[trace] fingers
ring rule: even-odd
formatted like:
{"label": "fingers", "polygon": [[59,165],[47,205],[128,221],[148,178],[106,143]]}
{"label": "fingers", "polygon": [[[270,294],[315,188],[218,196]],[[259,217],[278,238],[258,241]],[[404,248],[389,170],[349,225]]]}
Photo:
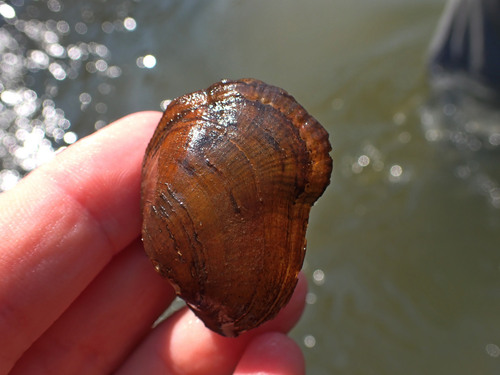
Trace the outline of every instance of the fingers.
{"label": "fingers", "polygon": [[160,277],[154,270],[138,239],[130,246],[116,257],[112,261],[67,310],[21,357],[10,374],[31,374],[40,373],[63,374],[99,374],[110,373],[117,367],[144,336],[151,331],[152,324],[171,302],[176,295],[168,282]]}
{"label": "fingers", "polygon": [[305,364],[303,355],[298,345],[290,338],[283,333],[275,332],[270,332],[258,336],[251,341],[247,347],[243,355],[234,372],[234,375],[250,375],[257,374],[262,375],[266,374],[279,375],[301,375],[305,374]]}
{"label": "fingers", "polygon": [[[171,289],[163,283],[161,287],[146,287],[157,283],[147,277],[157,277],[148,263],[141,263],[152,273],[144,279],[136,279],[138,272],[128,268],[133,257],[131,248],[110,261],[124,247],[138,237],[140,230],[140,172],[144,150],[161,114],[150,112],[131,115],[82,140],[58,155],[54,161],[33,172],[13,190],[0,195],[0,312],[0,373],[9,369],[24,352],[16,370],[21,373],[27,362],[37,360],[40,366],[59,362],[62,374],[76,369],[85,372],[85,366],[92,363],[105,373],[116,365],[148,330],[151,321],[172,297]],[[248,344],[258,335],[270,331],[287,332],[298,320],[303,310],[306,287],[303,279],[287,307],[272,321],[235,339],[224,338],[210,331],[188,310],[181,311],[155,329],[141,344],[122,368],[123,373],[142,373],[146,370],[174,373],[232,373]]]}
{"label": "fingers", "polygon": [[0,231],[2,238],[0,245],[0,341],[0,363],[8,367],[44,332],[81,292],[115,254],[139,235],[141,218],[139,210],[140,171],[145,148],[162,114],[155,112],[146,112],[132,115],[122,119],[94,134],[81,140],[61,153],[51,162],[34,171],[19,183],[16,188],[0,195]]}
{"label": "fingers", "polygon": [[237,338],[225,338],[207,329],[199,319],[188,309],[181,310],[157,327],[151,334],[137,349],[119,371],[118,374],[135,374],[140,372],[150,374],[231,374],[234,370],[246,347],[258,335],[268,332],[288,332],[298,321],[303,311],[307,289],[305,277],[301,274],[299,281],[291,300],[276,318],[255,329],[244,334]]}

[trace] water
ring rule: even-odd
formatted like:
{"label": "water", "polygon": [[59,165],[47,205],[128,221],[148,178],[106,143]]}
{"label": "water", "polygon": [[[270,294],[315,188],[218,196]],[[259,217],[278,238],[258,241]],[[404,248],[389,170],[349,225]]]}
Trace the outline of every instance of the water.
{"label": "water", "polygon": [[58,0],[30,2],[19,0],[11,3],[16,16],[9,18],[9,9],[0,7],[4,19],[1,29],[0,153],[2,157],[1,188],[9,188],[25,173],[51,157],[52,153],[131,111],[160,108],[164,100],[204,87],[222,78],[255,77],[287,89],[329,130],[333,146],[334,172],[331,186],[313,209],[308,234],[308,252],[305,266],[310,282],[307,310],[292,335],[303,347],[309,374],[492,374],[500,372],[500,169],[496,135],[476,141],[471,127],[442,129],[443,122],[454,121],[461,108],[434,104],[425,72],[425,53],[445,2],[438,0],[253,1],[90,1],[75,5]]}

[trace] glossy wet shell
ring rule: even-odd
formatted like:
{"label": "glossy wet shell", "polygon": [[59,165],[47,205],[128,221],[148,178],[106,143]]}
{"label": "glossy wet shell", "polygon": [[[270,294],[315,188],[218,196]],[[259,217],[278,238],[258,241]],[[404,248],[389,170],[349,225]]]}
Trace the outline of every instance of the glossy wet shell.
{"label": "glossy wet shell", "polygon": [[236,336],[274,317],[292,296],[303,261],[306,247],[305,236],[310,208],[329,184],[332,165],[328,135],[322,126],[312,117],[284,90],[253,79],[218,82],[207,89],[182,96],[171,102],[164,114],[147,148],[142,173],[143,240],[146,252],[159,273],[170,280],[176,291],[207,327],[225,336]]}

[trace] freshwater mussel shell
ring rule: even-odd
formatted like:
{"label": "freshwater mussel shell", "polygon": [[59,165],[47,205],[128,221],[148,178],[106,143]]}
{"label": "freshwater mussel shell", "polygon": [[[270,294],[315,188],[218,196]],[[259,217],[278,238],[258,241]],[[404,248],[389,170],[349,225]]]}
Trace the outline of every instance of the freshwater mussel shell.
{"label": "freshwater mussel shell", "polygon": [[208,327],[221,335],[233,337],[253,328],[274,317],[289,300],[297,283],[297,277],[303,262],[306,246],[305,238],[310,208],[329,185],[332,163],[329,153],[331,149],[326,130],[284,90],[255,79],[242,79],[237,81],[223,80],[206,89],[179,97],[169,104],[147,148],[142,171],[143,240],[145,249],[157,271],[171,282],[177,293]]}

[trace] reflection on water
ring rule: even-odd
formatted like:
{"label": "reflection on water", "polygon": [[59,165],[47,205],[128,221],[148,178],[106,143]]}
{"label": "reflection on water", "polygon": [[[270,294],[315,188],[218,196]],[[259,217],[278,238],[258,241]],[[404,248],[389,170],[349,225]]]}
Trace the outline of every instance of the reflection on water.
{"label": "reflection on water", "polygon": [[22,175],[49,158],[58,150],[130,111],[159,108],[165,100],[206,86],[222,78],[254,77],[282,87],[294,95],[330,132],[334,163],[333,182],[312,210],[308,232],[308,250],[304,269],[310,280],[305,315],[291,335],[303,346],[309,374],[487,374],[500,372],[500,234],[498,137],[494,131],[483,137],[484,122],[465,120],[464,114],[471,116],[476,107],[457,102],[451,106],[430,95],[425,68],[425,54],[443,6],[443,0],[323,0],[300,2],[255,0],[250,2],[228,0],[200,1],[148,0],[94,1],[72,4],[58,0],[31,2],[16,0],[6,7],[0,3],[0,44],[1,52],[0,123],[1,189],[11,188]]}
{"label": "reflection on water", "polygon": [[467,182],[479,193],[485,195],[493,207],[500,208],[500,182],[498,178],[498,160],[500,149],[500,102],[495,98],[485,95],[479,95],[477,84],[462,76],[455,75],[445,79],[434,89],[431,97],[421,109],[421,117],[425,138],[430,142],[436,143],[438,147],[448,148],[453,147],[456,159],[455,175],[459,178]]}
{"label": "reflection on water", "polygon": [[[79,134],[84,135],[107,124],[110,120],[107,115],[109,98],[116,92],[115,81],[122,76],[122,67],[112,62],[110,50],[97,34],[130,33],[137,28],[137,21],[128,15],[131,5],[128,1],[115,4],[113,17],[100,22],[96,14],[100,9],[91,5],[66,7],[63,2],[56,0],[32,3],[19,0],[9,4],[1,3],[0,11],[3,21],[0,31],[0,52],[1,56],[0,75],[0,128],[2,168],[0,172],[0,191],[12,188],[23,175],[52,158],[57,150],[75,142]],[[155,56],[148,54],[136,57],[137,68],[152,69],[156,63]],[[74,131],[83,115],[85,119],[85,128]]]}

